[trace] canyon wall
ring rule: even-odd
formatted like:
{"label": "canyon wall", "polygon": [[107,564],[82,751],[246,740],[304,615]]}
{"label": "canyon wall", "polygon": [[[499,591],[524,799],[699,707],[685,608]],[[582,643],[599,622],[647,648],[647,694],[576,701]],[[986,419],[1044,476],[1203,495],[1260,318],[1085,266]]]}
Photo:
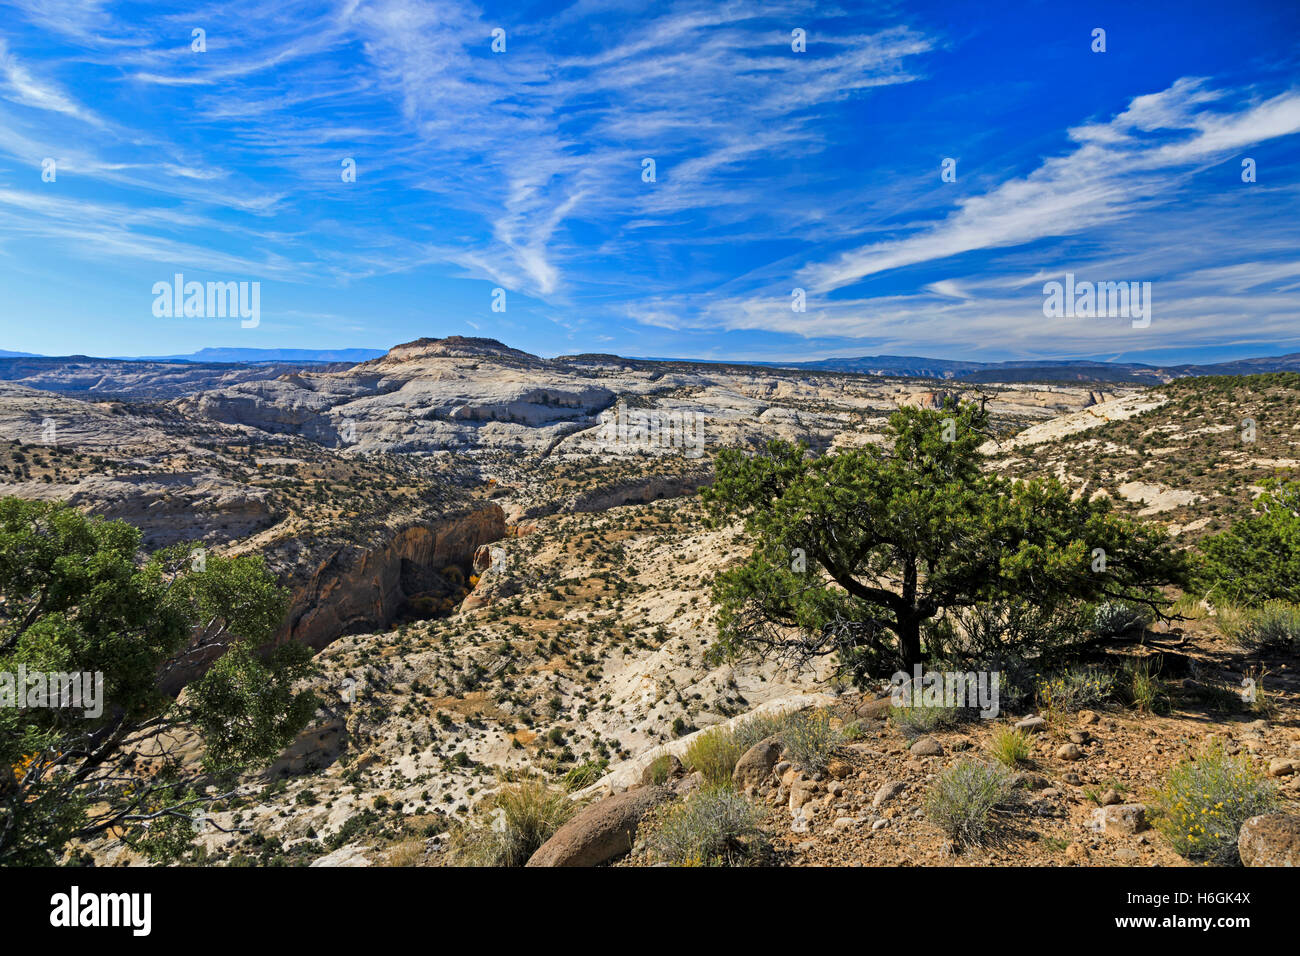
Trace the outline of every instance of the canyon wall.
{"label": "canyon wall", "polygon": [[476,509],[448,516],[432,524],[413,525],[396,530],[390,539],[375,548],[343,543],[322,558],[303,583],[295,585],[291,609],[277,643],[293,639],[318,650],[344,634],[384,629],[399,613],[413,595],[403,583],[403,564],[436,572],[449,565],[468,566],[478,546],[503,538],[506,532],[505,514],[497,504],[487,503]]}

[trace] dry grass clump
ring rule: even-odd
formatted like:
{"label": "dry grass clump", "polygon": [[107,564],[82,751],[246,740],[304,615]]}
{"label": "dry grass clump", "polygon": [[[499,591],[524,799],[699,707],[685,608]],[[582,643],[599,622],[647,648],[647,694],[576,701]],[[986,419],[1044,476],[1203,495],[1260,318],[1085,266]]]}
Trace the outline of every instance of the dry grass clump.
{"label": "dry grass clump", "polygon": [[449,851],[452,858],[458,865],[520,867],[576,812],[577,806],[563,791],[552,789],[538,779],[503,785],[497,794],[480,808],[478,825],[463,825],[453,831]]}

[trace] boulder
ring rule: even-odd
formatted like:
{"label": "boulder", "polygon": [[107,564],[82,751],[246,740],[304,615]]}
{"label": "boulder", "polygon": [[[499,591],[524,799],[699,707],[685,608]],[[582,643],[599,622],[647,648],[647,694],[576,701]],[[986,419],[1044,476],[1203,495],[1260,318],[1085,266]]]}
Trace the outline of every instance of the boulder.
{"label": "boulder", "polygon": [[769,779],[784,750],[784,746],[778,736],[771,736],[753,745],[738,759],[733,772],[733,783],[736,789],[743,793],[751,792]]}
{"label": "boulder", "polygon": [[648,811],[672,797],[672,790],[663,787],[646,786],[608,797],[581,810],[534,853],[527,863],[527,867],[587,867],[599,865],[628,852],[632,847],[639,824]]}
{"label": "boulder", "polygon": [[1249,867],[1300,867],[1300,816],[1291,814],[1275,813],[1251,817],[1242,825],[1238,842],[1239,854],[1243,864]]}

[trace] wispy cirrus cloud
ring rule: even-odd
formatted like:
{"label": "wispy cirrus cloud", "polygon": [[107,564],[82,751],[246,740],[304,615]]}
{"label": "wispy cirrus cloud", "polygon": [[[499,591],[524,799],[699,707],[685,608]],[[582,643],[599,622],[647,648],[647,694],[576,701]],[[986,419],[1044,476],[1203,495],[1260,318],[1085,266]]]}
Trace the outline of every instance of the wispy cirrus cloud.
{"label": "wispy cirrus cloud", "polygon": [[[1042,238],[1066,236],[1115,223],[1178,199],[1180,182],[1200,165],[1220,162],[1236,150],[1300,131],[1300,91],[1289,91],[1260,102],[1240,104],[1234,111],[1210,111],[1208,107],[1230,97],[1229,91],[1209,89],[1202,80],[1181,79],[1163,92],[1136,97],[1128,107],[1108,123],[1083,125],[1070,131],[1079,148],[1063,156],[1049,158],[1027,176],[1011,179],[985,193],[960,199],[955,210],[938,222],[913,224],[914,234],[899,239],[873,243],[804,269],[798,278],[819,293],[831,292],[874,274],[955,256],[969,251],[1025,244]],[[1171,133],[1155,141],[1138,133]]]}

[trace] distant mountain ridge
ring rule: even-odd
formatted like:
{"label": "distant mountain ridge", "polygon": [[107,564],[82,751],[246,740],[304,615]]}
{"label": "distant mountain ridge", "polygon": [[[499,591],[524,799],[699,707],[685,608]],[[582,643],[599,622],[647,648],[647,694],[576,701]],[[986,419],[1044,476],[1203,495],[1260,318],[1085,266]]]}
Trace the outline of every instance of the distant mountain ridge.
{"label": "distant mountain ridge", "polygon": [[774,362],[748,363],[782,368],[981,382],[1117,382],[1144,385],[1154,385],[1189,376],[1226,375],[1243,375],[1283,371],[1300,371],[1300,352],[1274,357],[1259,357],[1207,364],[1185,364],[1157,365],[1079,360],[1022,360],[986,363],[972,361],[966,362],[910,356],[867,356],[852,358],[835,358],[806,362]]}
{"label": "distant mountain ridge", "polygon": [[300,349],[210,348],[186,354],[141,357],[137,359],[125,359],[131,361],[178,361],[202,363],[248,363],[271,362],[333,363],[357,363],[378,357],[387,353],[381,349],[353,348],[328,350]]}
{"label": "distant mountain ridge", "polygon": [[1189,376],[1238,375],[1300,370],[1300,353],[1257,357],[1205,364],[1190,363],[1161,365],[1083,360],[1019,360],[996,362],[962,361],[919,356],[885,355],[833,358],[802,362],[718,360],[693,358],[653,357],[634,358],[602,353],[563,355],[547,360],[509,346],[495,339],[454,335],[442,338],[424,337],[386,350],[361,348],[314,349],[205,348],[189,354],[145,357],[93,358],[85,356],[39,356],[0,350],[1,378],[16,378],[11,368],[27,367],[32,363],[164,363],[203,366],[236,366],[349,365],[388,360],[404,360],[415,354],[452,357],[493,357],[514,362],[572,364],[679,364],[743,366],[982,383],[1016,383],[1043,382],[1154,385]]}

